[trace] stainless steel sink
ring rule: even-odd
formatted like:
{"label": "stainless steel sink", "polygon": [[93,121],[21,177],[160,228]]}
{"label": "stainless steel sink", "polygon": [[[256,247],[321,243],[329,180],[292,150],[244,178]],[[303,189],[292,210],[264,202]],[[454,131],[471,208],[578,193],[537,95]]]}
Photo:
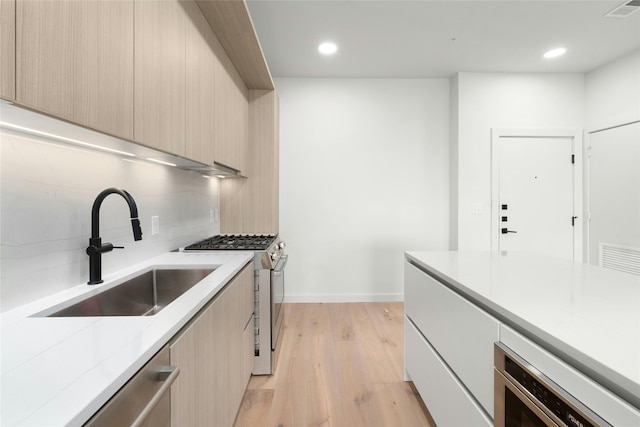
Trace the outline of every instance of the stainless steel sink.
{"label": "stainless steel sink", "polygon": [[111,316],[147,316],[156,314],[213,271],[215,269],[154,269],[131,279],[105,291],[87,298],[77,303],[48,315],[46,317]]}

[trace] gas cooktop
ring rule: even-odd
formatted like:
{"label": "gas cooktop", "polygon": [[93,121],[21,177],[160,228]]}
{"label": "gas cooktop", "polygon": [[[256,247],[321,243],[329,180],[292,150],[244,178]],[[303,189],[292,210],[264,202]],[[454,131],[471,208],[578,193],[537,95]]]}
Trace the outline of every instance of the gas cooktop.
{"label": "gas cooktop", "polygon": [[217,235],[185,247],[184,250],[266,250],[275,241],[276,237],[275,235]]}

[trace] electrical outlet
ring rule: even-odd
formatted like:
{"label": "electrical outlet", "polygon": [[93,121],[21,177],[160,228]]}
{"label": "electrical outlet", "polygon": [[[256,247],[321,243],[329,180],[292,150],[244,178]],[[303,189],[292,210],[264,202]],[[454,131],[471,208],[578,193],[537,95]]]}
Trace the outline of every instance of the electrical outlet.
{"label": "electrical outlet", "polygon": [[214,216],[215,220],[215,222],[219,222],[220,220],[220,213],[219,209],[216,209],[215,212]]}
{"label": "electrical outlet", "polygon": [[151,234],[154,235],[159,234],[159,216],[152,216],[151,221],[151,226],[152,230]]}
{"label": "electrical outlet", "polygon": [[472,214],[475,215],[479,215],[483,213],[483,207],[481,203],[473,203],[472,206]]}
{"label": "electrical outlet", "polygon": [[209,214],[209,218],[210,224],[214,223],[214,211],[212,210],[210,210]]}

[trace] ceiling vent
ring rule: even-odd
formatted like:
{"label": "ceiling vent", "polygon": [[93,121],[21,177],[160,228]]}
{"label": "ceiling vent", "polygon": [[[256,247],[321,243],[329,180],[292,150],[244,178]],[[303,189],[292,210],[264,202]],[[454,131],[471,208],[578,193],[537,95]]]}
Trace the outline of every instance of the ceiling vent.
{"label": "ceiling vent", "polygon": [[640,0],[631,0],[620,5],[604,15],[605,17],[618,18],[625,18],[629,16],[635,12],[640,9]]}

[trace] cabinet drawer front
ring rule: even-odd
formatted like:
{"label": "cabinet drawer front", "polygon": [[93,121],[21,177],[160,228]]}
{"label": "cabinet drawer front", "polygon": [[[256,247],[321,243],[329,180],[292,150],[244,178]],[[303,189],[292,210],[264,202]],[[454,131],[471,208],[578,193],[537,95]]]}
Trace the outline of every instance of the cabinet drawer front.
{"label": "cabinet drawer front", "polygon": [[407,315],[489,414],[493,417],[493,343],[499,340],[499,322],[495,319],[441,283],[406,261],[405,266],[405,311]]}
{"label": "cabinet drawer front", "polygon": [[492,420],[488,418],[484,411],[478,406],[469,393],[459,382],[436,353],[431,346],[409,321],[405,317],[405,369],[411,378],[434,419],[439,426],[493,426]]}

